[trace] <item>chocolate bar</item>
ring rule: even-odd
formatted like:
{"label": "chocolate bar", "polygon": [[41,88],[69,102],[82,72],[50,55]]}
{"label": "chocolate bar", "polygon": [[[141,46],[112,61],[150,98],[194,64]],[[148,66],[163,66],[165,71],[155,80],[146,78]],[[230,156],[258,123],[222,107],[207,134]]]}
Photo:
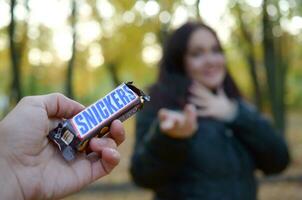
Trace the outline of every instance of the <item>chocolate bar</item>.
{"label": "chocolate bar", "polygon": [[49,133],[48,138],[57,145],[65,160],[70,161],[76,158],[76,152],[89,152],[88,147],[89,140],[95,137],[102,137],[107,133],[112,122],[117,119],[124,121],[135,114],[139,109],[140,111],[145,101],[150,101],[150,97],[144,94],[144,92],[135,87],[131,82],[122,84],[108,94],[103,98],[94,103],[70,119],[64,120],[58,124],[56,128]]}

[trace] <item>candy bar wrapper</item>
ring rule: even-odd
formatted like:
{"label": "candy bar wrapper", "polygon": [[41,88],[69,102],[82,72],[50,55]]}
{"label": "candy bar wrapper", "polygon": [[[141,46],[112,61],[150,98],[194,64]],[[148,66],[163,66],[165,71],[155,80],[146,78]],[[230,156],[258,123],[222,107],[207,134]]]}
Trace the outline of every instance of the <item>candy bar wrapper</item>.
{"label": "candy bar wrapper", "polygon": [[77,152],[84,152],[89,153],[88,142],[94,137],[102,137],[107,133],[112,122],[117,119],[124,121],[134,115],[137,111],[141,109],[146,101],[150,101],[150,97],[144,94],[145,93],[133,85],[132,82],[122,84],[108,94],[103,98],[94,103],[73,117],[73,118],[61,121],[57,127],[49,133],[48,138],[57,145],[65,160],[70,161],[75,159]]}

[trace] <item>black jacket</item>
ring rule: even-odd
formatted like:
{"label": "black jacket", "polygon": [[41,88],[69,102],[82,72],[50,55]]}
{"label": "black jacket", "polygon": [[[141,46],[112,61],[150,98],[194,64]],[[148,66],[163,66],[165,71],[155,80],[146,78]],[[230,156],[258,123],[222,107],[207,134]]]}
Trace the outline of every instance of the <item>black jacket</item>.
{"label": "black jacket", "polygon": [[238,104],[238,113],[236,118],[232,123],[226,124],[217,120],[202,118],[198,118],[199,128],[194,136],[188,139],[173,139],[160,132],[156,111],[148,108],[144,109],[138,114],[137,119],[136,141],[130,169],[134,182],[138,185],[143,187],[152,189],[155,193],[155,199],[168,200],[256,200],[257,188],[254,173],[257,168],[267,174],[273,174],[281,172],[289,163],[289,155],[286,143],[280,135],[276,133],[269,122],[254,109],[239,99]]}

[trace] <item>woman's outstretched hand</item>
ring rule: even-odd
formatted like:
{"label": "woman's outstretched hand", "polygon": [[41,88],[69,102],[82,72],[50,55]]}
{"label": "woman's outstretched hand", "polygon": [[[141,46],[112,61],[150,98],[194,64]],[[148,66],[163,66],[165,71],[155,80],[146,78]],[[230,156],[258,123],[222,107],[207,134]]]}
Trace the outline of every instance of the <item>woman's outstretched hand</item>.
{"label": "woman's outstretched hand", "polygon": [[196,131],[198,127],[196,110],[194,106],[187,104],[182,112],[180,112],[169,110],[164,108],[159,111],[158,115],[160,123],[160,128],[163,133],[173,138],[182,139],[191,137]]}

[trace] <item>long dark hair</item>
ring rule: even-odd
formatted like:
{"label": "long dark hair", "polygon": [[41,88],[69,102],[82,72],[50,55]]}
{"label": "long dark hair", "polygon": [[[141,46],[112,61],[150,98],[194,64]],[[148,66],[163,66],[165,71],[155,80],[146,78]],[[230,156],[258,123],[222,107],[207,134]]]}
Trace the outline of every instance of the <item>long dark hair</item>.
{"label": "long dark hair", "polygon": [[[214,30],[205,24],[193,22],[188,22],[173,32],[165,43],[163,51],[163,55],[159,65],[160,67],[158,79],[154,85],[150,87],[151,104],[152,108],[157,110],[162,107],[173,108],[181,108],[185,105],[187,101],[188,91],[188,87],[190,86],[191,82],[190,78],[187,76],[185,68],[184,59],[187,49],[189,40],[193,32],[199,29],[205,29],[212,33],[217,40],[220,50],[224,55],[224,52],[220,42]],[[226,93],[229,98],[236,99],[241,97],[240,93],[231,76],[227,70],[227,72],[223,83],[223,87]]]}

